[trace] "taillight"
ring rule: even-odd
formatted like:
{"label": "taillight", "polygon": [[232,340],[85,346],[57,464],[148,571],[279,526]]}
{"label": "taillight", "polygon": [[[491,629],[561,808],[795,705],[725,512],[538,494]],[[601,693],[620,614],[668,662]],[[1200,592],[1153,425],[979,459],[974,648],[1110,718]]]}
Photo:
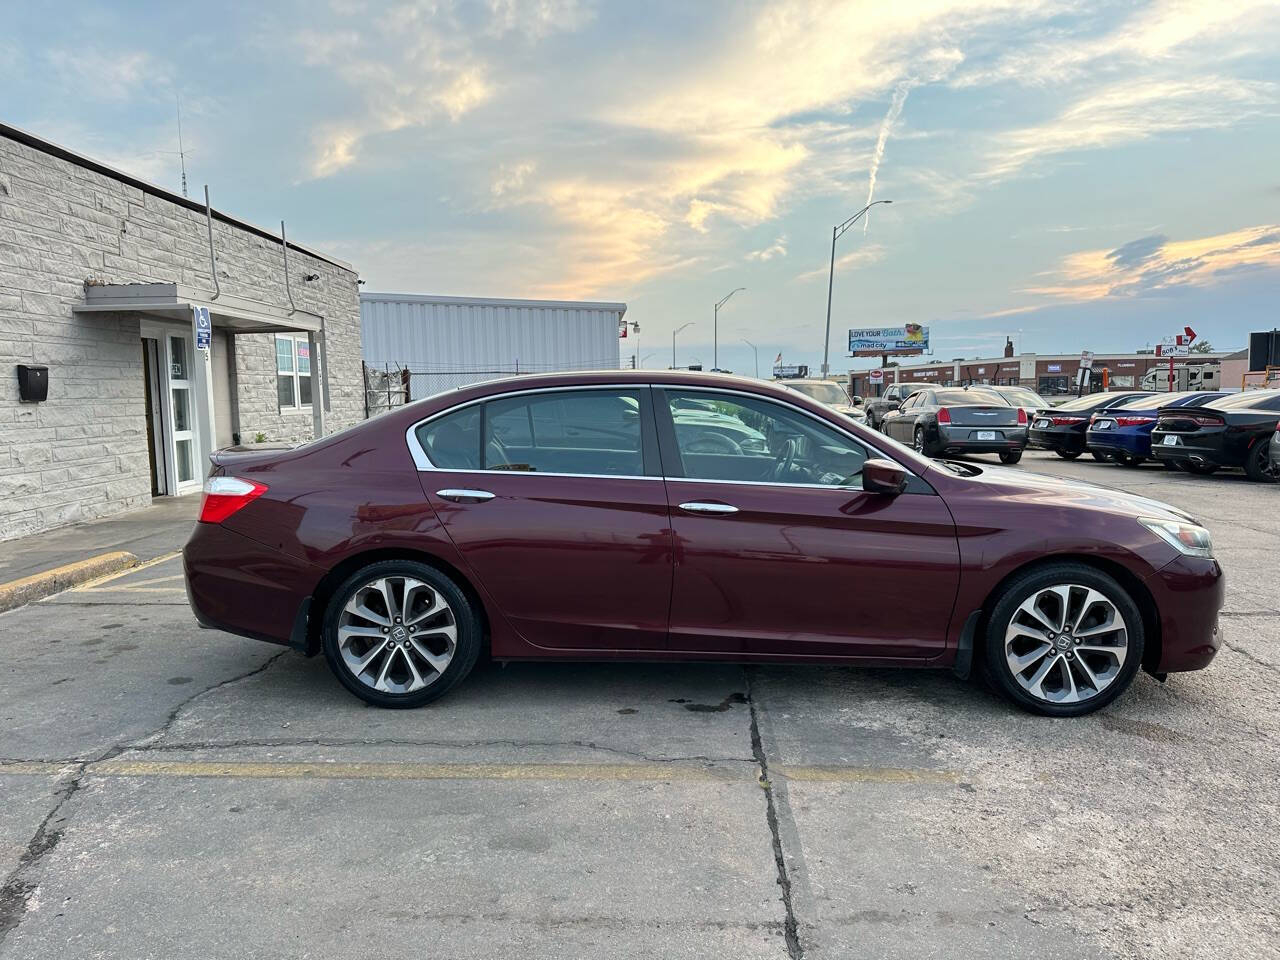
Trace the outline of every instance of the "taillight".
{"label": "taillight", "polygon": [[941,424],[950,424],[952,421],[948,408],[944,407],[940,407],[937,412],[937,421]]}
{"label": "taillight", "polygon": [[1155,422],[1156,417],[1144,416],[1139,416],[1125,417],[1117,416],[1115,419],[1118,426],[1137,426]]}
{"label": "taillight", "polygon": [[1019,408],[1017,412],[1017,424],[1024,425],[1028,423],[1028,418],[1026,410],[1023,408]]}
{"label": "taillight", "polygon": [[199,522],[210,523],[220,523],[269,490],[267,485],[235,477],[210,477],[205,482]]}
{"label": "taillight", "polygon": [[1083,422],[1086,418],[1082,416],[1071,416],[1059,415],[1051,417],[1051,422],[1055,425],[1061,426],[1074,424]]}

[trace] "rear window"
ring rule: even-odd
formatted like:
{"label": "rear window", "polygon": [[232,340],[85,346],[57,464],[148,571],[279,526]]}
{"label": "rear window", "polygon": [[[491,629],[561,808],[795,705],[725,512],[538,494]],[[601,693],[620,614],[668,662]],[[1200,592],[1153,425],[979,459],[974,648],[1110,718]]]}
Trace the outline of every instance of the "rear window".
{"label": "rear window", "polygon": [[936,392],[937,400],[940,404],[963,405],[985,405],[1006,406],[1010,405],[1006,399],[993,391],[972,390],[941,390]]}
{"label": "rear window", "polygon": [[1263,409],[1273,409],[1273,407],[1264,405],[1265,394],[1272,391],[1246,391],[1217,399],[1204,406],[1217,409],[1228,409],[1244,407],[1259,407]]}

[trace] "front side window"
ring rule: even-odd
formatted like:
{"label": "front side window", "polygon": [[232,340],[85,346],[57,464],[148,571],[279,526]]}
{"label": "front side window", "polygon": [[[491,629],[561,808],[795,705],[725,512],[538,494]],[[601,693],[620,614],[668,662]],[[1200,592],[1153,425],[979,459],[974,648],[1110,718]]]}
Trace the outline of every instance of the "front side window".
{"label": "front side window", "polygon": [[275,338],[277,373],[278,406],[281,410],[310,407],[312,398],[309,342],[307,337],[290,334],[277,334]]}
{"label": "front side window", "polygon": [[[860,485],[862,466],[870,454],[863,445],[802,412],[763,398],[670,389],[666,393],[674,424],[676,441],[684,477],[692,479],[839,486]],[[712,401],[716,414],[696,422],[680,416],[684,401],[694,399]],[[764,442],[758,445],[748,442],[757,436]]]}

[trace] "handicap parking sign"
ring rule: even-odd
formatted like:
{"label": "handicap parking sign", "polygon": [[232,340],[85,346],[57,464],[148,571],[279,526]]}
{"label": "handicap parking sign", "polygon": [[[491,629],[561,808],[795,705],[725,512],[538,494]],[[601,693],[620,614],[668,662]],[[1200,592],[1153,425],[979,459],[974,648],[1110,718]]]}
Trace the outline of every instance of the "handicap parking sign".
{"label": "handicap parking sign", "polygon": [[197,306],[193,308],[196,336],[196,348],[202,350],[209,349],[211,341],[211,321],[209,308]]}

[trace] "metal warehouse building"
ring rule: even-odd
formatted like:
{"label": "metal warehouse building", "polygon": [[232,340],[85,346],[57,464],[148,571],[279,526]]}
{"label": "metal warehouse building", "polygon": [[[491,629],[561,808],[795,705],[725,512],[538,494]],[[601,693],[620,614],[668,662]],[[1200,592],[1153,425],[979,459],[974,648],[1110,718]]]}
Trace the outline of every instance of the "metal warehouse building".
{"label": "metal warehouse building", "polygon": [[619,328],[627,307],[625,303],[472,298],[384,293],[361,293],[360,300],[364,360],[372,372],[400,374],[413,400],[466,384],[518,374],[564,370],[613,369],[619,367]]}

